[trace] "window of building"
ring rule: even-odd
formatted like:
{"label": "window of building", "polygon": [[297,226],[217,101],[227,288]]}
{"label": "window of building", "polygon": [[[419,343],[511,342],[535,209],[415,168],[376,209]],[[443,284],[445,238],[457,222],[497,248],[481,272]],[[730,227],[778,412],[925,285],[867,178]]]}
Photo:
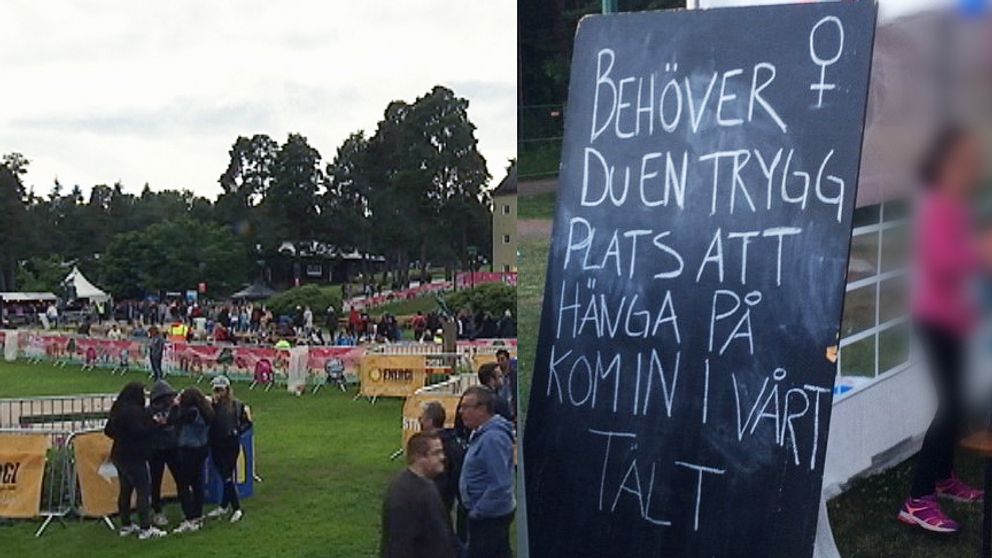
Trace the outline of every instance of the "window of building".
{"label": "window of building", "polygon": [[504,234],[503,237],[503,243],[505,244],[509,244],[510,242],[510,235],[508,234]]}
{"label": "window of building", "polygon": [[322,266],[319,264],[308,264],[306,269],[306,273],[308,277],[318,277],[322,276]]}
{"label": "window of building", "polygon": [[502,209],[502,213],[505,215],[509,215],[511,212],[511,208],[509,204],[503,204]]}
{"label": "window of building", "polygon": [[877,378],[905,369],[914,360],[908,317],[908,226],[905,202],[889,202],[882,204],[858,208],[855,212],[838,358],[838,377],[835,392],[840,395],[872,383]]}
{"label": "window of building", "polygon": [[503,268],[503,272],[506,273],[510,273],[512,270],[510,265],[504,265]]}

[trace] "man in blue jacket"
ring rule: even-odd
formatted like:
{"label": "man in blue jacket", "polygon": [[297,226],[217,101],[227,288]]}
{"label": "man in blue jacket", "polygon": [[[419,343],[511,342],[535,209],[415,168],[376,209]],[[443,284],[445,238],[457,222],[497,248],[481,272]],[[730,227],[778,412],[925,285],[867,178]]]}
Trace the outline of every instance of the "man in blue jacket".
{"label": "man in blue jacket", "polygon": [[468,515],[468,558],[512,558],[509,531],[515,509],[514,484],[513,428],[510,422],[495,413],[496,395],[489,387],[473,386],[464,393],[461,405],[461,417],[466,427],[472,431],[461,474],[459,486],[461,498]]}

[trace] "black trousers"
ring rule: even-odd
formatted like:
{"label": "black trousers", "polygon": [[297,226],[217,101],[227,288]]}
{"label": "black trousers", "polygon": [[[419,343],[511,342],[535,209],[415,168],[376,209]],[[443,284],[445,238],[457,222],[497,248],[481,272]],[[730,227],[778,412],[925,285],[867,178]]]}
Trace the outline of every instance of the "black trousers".
{"label": "black trousers", "polygon": [[165,467],[167,466],[174,480],[178,482],[179,474],[179,466],[177,449],[173,448],[164,450],[157,450],[153,452],[148,461],[148,465],[151,485],[150,496],[151,507],[155,513],[162,513],[161,491],[162,483]]}
{"label": "black trousers", "polygon": [[121,458],[113,460],[118,473],[119,484],[118,509],[119,516],[122,526],[131,526],[131,502],[132,494],[136,493],[137,506],[139,525],[142,529],[148,529],[150,525],[149,496],[150,484],[149,473],[147,463],[143,458]]}
{"label": "black trousers", "polygon": [[179,448],[178,454],[179,470],[179,476],[177,482],[179,496],[185,519],[191,520],[203,517],[204,491],[204,477],[203,473],[204,465],[209,449],[205,446],[198,448]]}
{"label": "black trousers", "polygon": [[215,468],[224,481],[224,488],[221,506],[226,507],[230,505],[234,510],[240,509],[240,504],[235,482],[234,473],[238,456],[240,452],[240,445],[239,440],[235,439],[231,442],[227,442],[211,445],[211,453]]}
{"label": "black trousers", "polygon": [[961,336],[944,328],[926,323],[917,323],[917,331],[926,353],[937,396],[937,411],[926,433],[917,461],[915,474],[911,489],[911,497],[918,498],[935,493],[936,483],[952,476],[955,448],[958,442],[964,415],[962,397],[962,386],[964,346]]}
{"label": "black trousers", "polygon": [[468,558],[512,558],[512,554],[509,536],[509,530],[513,517],[512,513],[503,517],[482,519],[468,519]]}
{"label": "black trousers", "polygon": [[162,379],[164,375],[162,371],[162,358],[160,355],[158,358],[150,357],[150,361],[153,374],[154,381],[158,381]]}

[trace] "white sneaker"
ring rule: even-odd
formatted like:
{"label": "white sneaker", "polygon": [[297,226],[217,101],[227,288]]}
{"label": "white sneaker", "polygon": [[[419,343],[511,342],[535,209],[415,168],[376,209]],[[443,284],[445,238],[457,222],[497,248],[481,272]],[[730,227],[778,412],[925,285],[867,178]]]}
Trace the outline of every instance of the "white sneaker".
{"label": "white sneaker", "polygon": [[158,527],[164,527],[168,525],[169,521],[167,517],[162,513],[158,513],[153,516],[152,520],[152,524]]}
{"label": "white sneaker", "polygon": [[230,512],[229,508],[225,507],[218,507],[208,513],[207,516],[209,518],[218,518],[228,514]]}
{"label": "white sneaker", "polygon": [[230,519],[230,523],[235,523],[239,521],[243,516],[244,515],[242,510],[240,509],[236,509],[238,510],[235,510]]}
{"label": "white sneaker", "polygon": [[171,532],[175,534],[198,531],[200,528],[200,524],[189,520],[185,520],[175,529]]}
{"label": "white sneaker", "polygon": [[138,536],[139,540],[145,540],[153,538],[158,538],[165,537],[168,533],[153,526],[147,529],[140,532]]}
{"label": "white sneaker", "polygon": [[124,526],[119,529],[118,533],[120,537],[126,537],[138,533],[141,529],[136,525],[132,524],[130,525]]}

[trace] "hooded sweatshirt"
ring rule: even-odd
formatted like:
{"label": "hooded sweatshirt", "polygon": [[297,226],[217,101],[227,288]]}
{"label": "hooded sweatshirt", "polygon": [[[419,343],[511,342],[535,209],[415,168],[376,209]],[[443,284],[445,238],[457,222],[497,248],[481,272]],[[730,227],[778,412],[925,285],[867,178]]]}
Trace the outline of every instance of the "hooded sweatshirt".
{"label": "hooded sweatshirt", "polygon": [[511,423],[499,415],[495,415],[480,427],[471,436],[462,468],[459,486],[462,501],[470,519],[487,519],[503,517],[512,513],[515,509],[515,503],[513,483],[514,471],[513,440],[513,429]]}
{"label": "hooded sweatshirt", "polygon": [[[149,449],[153,451],[168,450],[174,449],[177,445],[177,432],[173,421],[169,421],[170,415],[175,412],[173,403],[177,392],[164,380],[159,380],[153,386],[150,392],[150,403],[147,410],[153,428],[147,441]],[[163,425],[155,422],[156,417],[167,420]]]}

